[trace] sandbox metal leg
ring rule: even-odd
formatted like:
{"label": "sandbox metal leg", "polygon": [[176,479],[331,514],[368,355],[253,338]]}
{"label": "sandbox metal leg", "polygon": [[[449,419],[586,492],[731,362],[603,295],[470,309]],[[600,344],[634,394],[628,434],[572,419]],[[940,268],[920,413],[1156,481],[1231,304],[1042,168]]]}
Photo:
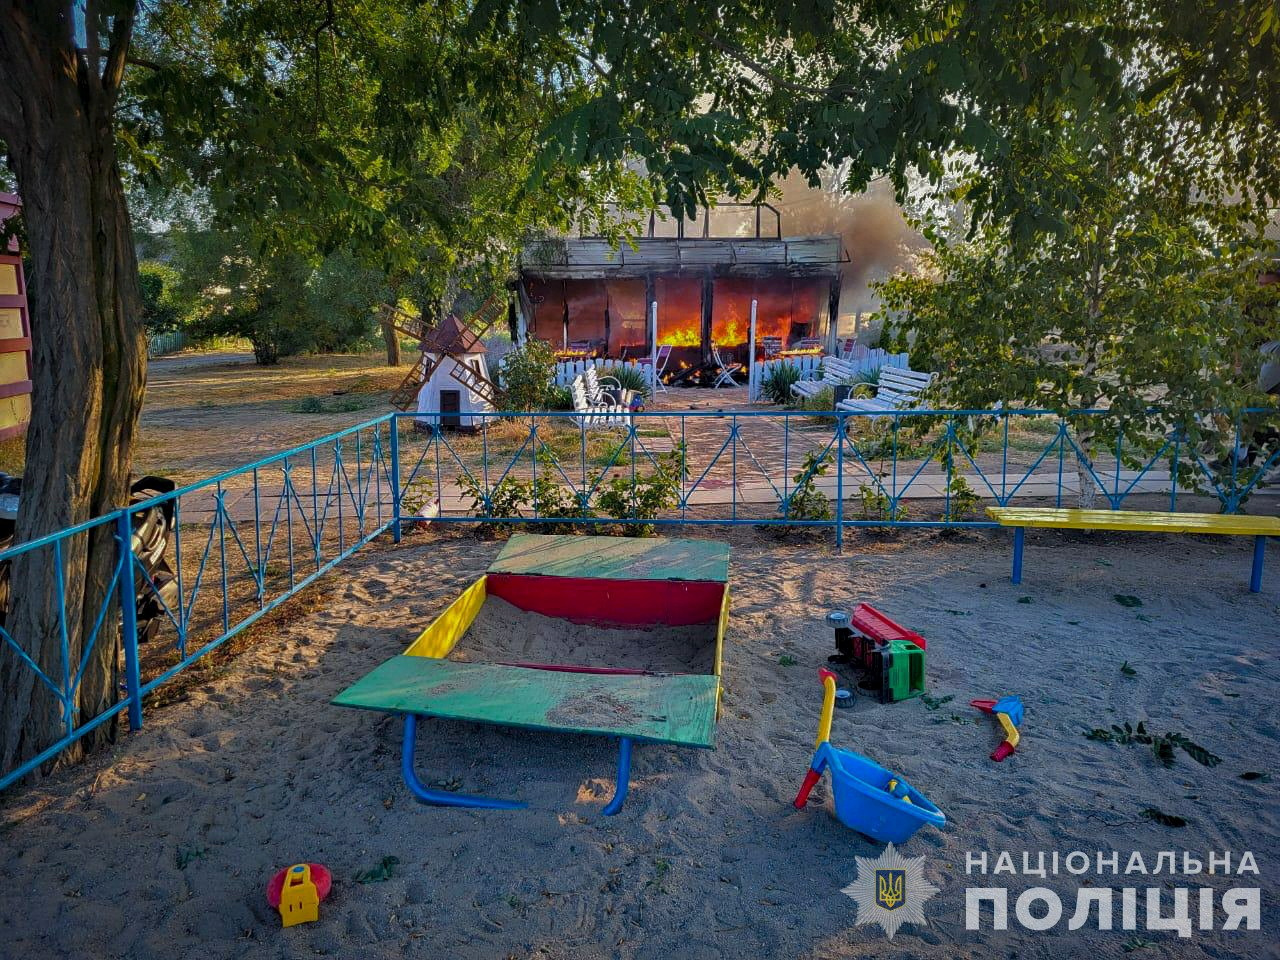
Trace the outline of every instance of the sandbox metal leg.
{"label": "sandbox metal leg", "polygon": [[603,815],[612,816],[620,812],[625,801],[628,792],[633,742],[631,738],[623,737],[619,739],[619,756],[617,780],[614,796],[603,809]]}
{"label": "sandbox metal leg", "polygon": [[1267,537],[1259,534],[1255,539],[1250,585],[1250,592],[1257,593],[1261,591],[1265,548]]}
{"label": "sandbox metal leg", "polygon": [[481,796],[462,794],[430,789],[421,782],[414,771],[414,755],[415,751],[417,715],[405,713],[401,771],[406,784],[419,801],[435,805],[487,809],[522,809],[526,807],[525,803]]}
{"label": "sandbox metal leg", "polygon": [[1012,565],[1011,584],[1020,584],[1022,577],[1022,569],[1025,527],[1016,527],[1014,530],[1014,548]]}

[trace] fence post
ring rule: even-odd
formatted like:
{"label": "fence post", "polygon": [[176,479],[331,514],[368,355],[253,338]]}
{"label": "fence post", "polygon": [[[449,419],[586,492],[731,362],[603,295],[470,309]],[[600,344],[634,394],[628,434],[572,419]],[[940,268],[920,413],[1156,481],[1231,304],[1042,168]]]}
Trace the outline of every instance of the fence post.
{"label": "fence post", "polygon": [[837,410],[837,452],[836,463],[837,467],[836,488],[836,547],[838,553],[842,552],[843,538],[843,446],[845,431],[845,414]]}
{"label": "fence post", "polygon": [[138,652],[137,618],[131,519],[127,508],[118,511],[116,534],[120,574],[117,589],[122,617],[122,642],[124,654],[126,690],[129,702],[128,713],[131,730],[135,732],[142,728],[142,701]]}
{"label": "fence post", "polygon": [[397,415],[393,412],[390,417],[390,449],[392,468],[393,518],[392,528],[393,536],[393,542],[397,544],[401,543],[401,473]]}

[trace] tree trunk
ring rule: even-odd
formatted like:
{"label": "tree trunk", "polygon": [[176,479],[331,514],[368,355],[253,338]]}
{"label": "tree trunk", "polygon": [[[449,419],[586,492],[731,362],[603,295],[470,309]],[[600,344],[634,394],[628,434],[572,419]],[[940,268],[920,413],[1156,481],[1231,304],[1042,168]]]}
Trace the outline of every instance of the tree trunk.
{"label": "tree trunk", "polygon": [[386,349],[387,365],[393,367],[401,365],[402,361],[399,334],[389,322],[383,321],[381,325]]}
{"label": "tree trunk", "polygon": [[[92,2],[87,9],[91,44],[87,56],[76,53],[72,4],[0,2],[0,136],[5,142],[24,203],[32,269],[32,414],[27,436],[26,468],[14,542],[28,541],[111,511],[127,502],[129,469],[145,381],[145,347],[131,229],[115,153],[112,111],[133,21],[131,12],[115,16],[102,75],[98,74],[99,39]],[[84,645],[107,601],[116,554],[111,523],[64,541],[62,559],[68,663],[64,665],[53,549],[41,547],[13,560],[7,631],[55,683],[61,684],[68,665],[72,683],[83,659],[83,674],[71,702],[79,726],[118,701],[119,609],[113,602],[86,659]],[[61,705],[6,644],[0,650],[0,773],[11,769],[65,735]],[[79,742],[87,750],[114,737],[115,722],[105,723]]]}

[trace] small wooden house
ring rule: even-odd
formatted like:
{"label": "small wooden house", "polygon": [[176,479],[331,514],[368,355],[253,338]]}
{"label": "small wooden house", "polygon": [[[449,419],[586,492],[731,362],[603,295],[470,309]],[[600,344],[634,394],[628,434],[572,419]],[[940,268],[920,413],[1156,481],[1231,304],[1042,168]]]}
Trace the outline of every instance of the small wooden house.
{"label": "small wooden house", "polygon": [[421,415],[416,418],[419,424],[434,424],[438,419],[441,425],[448,428],[474,429],[482,425],[482,419],[471,415],[495,410],[489,399],[490,377],[486,362],[484,344],[472,331],[453,315],[449,315],[423,339],[422,348],[431,373],[418,392],[417,409]]}
{"label": "small wooden house", "polygon": [[[16,239],[5,246],[0,246],[0,440],[24,434],[30,418],[31,360],[30,322],[23,266]],[[17,195],[0,192],[0,224],[20,210],[21,202]]]}

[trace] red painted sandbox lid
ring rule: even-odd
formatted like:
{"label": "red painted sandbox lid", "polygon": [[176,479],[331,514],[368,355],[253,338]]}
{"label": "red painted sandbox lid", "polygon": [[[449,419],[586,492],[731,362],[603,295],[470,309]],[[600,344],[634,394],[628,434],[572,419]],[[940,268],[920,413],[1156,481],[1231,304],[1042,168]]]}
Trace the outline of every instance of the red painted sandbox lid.
{"label": "red painted sandbox lid", "polygon": [[662,580],[728,582],[729,549],[727,544],[708,540],[517,534],[511,537],[489,569],[489,573],[526,574],[612,580]]}

